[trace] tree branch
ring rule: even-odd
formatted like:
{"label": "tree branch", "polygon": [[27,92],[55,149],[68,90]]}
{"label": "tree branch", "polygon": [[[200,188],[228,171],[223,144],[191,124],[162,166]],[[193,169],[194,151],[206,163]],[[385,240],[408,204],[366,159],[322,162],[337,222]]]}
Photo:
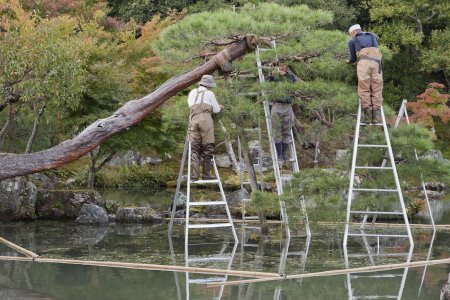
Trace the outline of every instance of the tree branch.
{"label": "tree branch", "polygon": [[[154,111],[171,97],[200,80],[203,75],[212,73],[220,68],[213,58],[207,62],[182,75],[176,76],[170,79],[164,83],[149,95],[137,100],[132,100],[128,102],[107,118],[95,121],[76,137],[49,149],[29,154],[0,154],[0,180],[17,176],[21,176],[39,172],[55,168],[76,160],[92,150],[113,136],[119,134],[140,121]],[[255,47],[257,39],[253,36],[247,36],[247,37],[228,47],[227,50],[232,60],[239,58]]]}

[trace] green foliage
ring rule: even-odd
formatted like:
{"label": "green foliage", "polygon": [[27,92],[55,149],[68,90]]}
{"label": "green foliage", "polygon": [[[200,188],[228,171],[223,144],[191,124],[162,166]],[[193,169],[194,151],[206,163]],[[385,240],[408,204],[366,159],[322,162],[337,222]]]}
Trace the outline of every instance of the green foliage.
{"label": "green foliage", "polygon": [[[273,36],[289,34],[293,36],[298,36],[307,31],[328,24],[332,21],[332,15],[328,12],[317,10],[312,10],[305,6],[286,7],[277,5],[272,3],[262,3],[255,9],[249,5],[243,7],[242,9],[235,13],[230,10],[219,10],[213,13],[205,12],[188,16],[174,26],[168,28],[162,32],[159,40],[155,45],[155,49],[157,54],[173,62],[186,62],[199,56],[199,51],[206,51],[209,43],[238,35],[249,34],[254,34],[258,36]],[[277,23],[277,27],[272,25]]]}
{"label": "green foliage", "polygon": [[442,30],[434,30],[431,35],[430,47],[428,49],[424,49],[421,56],[422,66],[423,70],[430,72],[432,71],[435,72],[442,71],[449,75],[450,67],[450,29],[446,29]]}
{"label": "green foliage", "polygon": [[165,186],[166,182],[172,180],[176,180],[176,176],[172,170],[164,167],[152,168],[148,166],[135,166],[131,167],[123,167],[119,171],[107,168],[100,172],[96,176],[96,187],[123,187],[128,186],[151,187],[160,187]]}
{"label": "green foliage", "polygon": [[347,175],[335,170],[309,169],[305,169],[295,175],[291,183],[292,189],[292,199],[299,199],[303,196],[305,197],[308,214],[308,217],[313,221],[336,221],[340,219],[343,211],[343,204],[344,192],[348,185],[348,177]]}

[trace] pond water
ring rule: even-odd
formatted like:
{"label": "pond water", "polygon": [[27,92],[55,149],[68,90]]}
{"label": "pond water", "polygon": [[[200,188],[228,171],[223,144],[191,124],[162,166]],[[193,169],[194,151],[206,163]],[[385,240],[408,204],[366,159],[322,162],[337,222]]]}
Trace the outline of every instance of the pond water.
{"label": "pond water", "polygon": [[[204,284],[211,276],[216,280],[225,280],[223,275],[204,275],[189,273],[139,270],[46,263],[5,261],[0,261],[0,299],[372,299],[376,296],[384,296],[375,299],[439,299],[440,291],[447,280],[450,269],[450,264],[379,272],[277,281],[211,288]],[[95,226],[77,225],[73,222],[39,221],[35,222],[20,222],[0,225],[0,236],[47,258],[132,262],[185,266],[184,225],[175,225],[173,234],[168,236],[168,225],[130,224],[112,224],[105,226]],[[270,236],[263,236],[256,230],[236,226],[239,239],[245,243],[235,244],[231,233],[225,230],[203,229],[190,232],[189,247],[189,266],[224,269],[294,274],[306,273],[346,268],[342,244],[343,226],[324,226],[313,223],[311,239],[306,238],[303,228],[299,225],[291,232],[294,237],[288,241],[283,238],[283,230],[279,224],[271,224]],[[415,247],[410,251],[407,240],[382,240],[379,248],[376,240],[368,238],[366,245],[362,239],[355,238],[349,242],[348,252],[349,266],[355,267],[423,260],[449,258],[450,230],[437,230],[433,241],[433,231],[425,229],[413,229]],[[14,251],[0,244],[0,255],[19,255]],[[248,278],[228,276],[226,280],[243,280]],[[205,258],[211,258],[212,262],[207,262]]]}

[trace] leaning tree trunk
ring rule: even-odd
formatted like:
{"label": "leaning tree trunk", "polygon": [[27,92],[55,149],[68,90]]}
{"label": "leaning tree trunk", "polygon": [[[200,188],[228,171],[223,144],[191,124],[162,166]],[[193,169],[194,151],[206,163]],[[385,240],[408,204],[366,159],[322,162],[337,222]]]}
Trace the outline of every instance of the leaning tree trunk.
{"label": "leaning tree trunk", "polygon": [[41,107],[43,108],[40,108],[36,115],[33,127],[32,132],[29,139],[27,143],[27,148],[26,146],[25,154],[27,154],[31,152],[33,144],[34,144],[37,133],[41,118],[44,112],[45,107]]}
{"label": "leaning tree trunk", "polygon": [[128,102],[109,117],[104,119],[98,120],[89,126],[75,138],[66,141],[52,148],[42,151],[29,154],[6,154],[0,155],[0,180],[17,176],[21,176],[39,172],[55,168],[76,160],[88,153],[111,137],[120,133],[126,130],[140,121],[154,111],[171,97],[193,84],[199,81],[203,75],[212,73],[221,67],[220,63],[225,56],[231,61],[241,57],[256,46],[256,39],[252,36],[248,36],[224,49],[207,62],[184,74],[171,78],[149,95],[138,100],[133,100]]}

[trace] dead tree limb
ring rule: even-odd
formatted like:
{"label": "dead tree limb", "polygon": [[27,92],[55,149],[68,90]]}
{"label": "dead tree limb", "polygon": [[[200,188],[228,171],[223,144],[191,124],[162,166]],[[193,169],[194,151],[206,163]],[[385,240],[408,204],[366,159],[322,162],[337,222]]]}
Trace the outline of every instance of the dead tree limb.
{"label": "dead tree limb", "polygon": [[[184,74],[173,77],[164,83],[153,92],[139,100],[132,100],[128,102],[107,118],[95,121],[76,137],[46,150],[29,154],[0,154],[0,180],[3,179],[26,175],[56,168],[68,163],[76,160],[88,153],[103,143],[111,137],[126,130],[140,121],[154,111],[171,97],[195,83],[199,81],[203,75],[212,73],[220,68],[214,57],[207,62]],[[256,46],[256,39],[253,35],[247,37],[224,49],[218,55],[223,55],[223,51],[226,51],[230,61],[234,60],[241,57]]]}

